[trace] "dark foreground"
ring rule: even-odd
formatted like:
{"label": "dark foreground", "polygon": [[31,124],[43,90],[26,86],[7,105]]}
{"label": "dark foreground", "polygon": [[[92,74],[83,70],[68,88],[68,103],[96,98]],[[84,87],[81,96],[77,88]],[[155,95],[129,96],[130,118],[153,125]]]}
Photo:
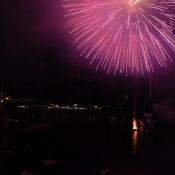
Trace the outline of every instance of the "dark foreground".
{"label": "dark foreground", "polygon": [[0,174],[9,175],[23,174],[27,175],[31,174],[48,175],[98,175],[103,169],[108,168],[109,170],[109,175],[149,175],[158,175],[162,174],[171,175],[175,174],[175,128],[170,126],[166,127],[162,125],[156,126],[149,130],[137,131],[132,132],[129,123],[131,121],[122,121],[122,116],[116,116],[112,120],[102,115],[86,116],[76,114],[72,115],[68,114],[64,115],[58,115],[50,113],[46,115],[41,112],[41,115],[30,115],[16,116],[15,120],[5,119],[6,120],[0,119],[1,130],[1,141],[0,145],[1,147]]}

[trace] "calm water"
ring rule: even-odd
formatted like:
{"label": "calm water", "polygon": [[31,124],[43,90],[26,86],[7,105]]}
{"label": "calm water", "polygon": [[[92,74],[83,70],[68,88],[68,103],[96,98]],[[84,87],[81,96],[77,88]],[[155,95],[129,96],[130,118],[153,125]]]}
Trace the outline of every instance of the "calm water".
{"label": "calm water", "polygon": [[[9,114],[5,119],[0,119],[0,157],[1,169],[0,174],[14,175],[22,173],[25,174],[56,175],[96,175],[100,174],[101,170],[105,168],[109,168],[109,174],[114,175],[136,174],[140,175],[151,174],[164,174],[171,175],[175,174],[175,127],[155,126],[150,130],[136,131],[132,133],[130,129],[131,127],[131,116],[127,115],[123,113],[115,114],[115,120],[109,120],[110,115],[101,111],[79,111],[75,110],[69,111],[42,111],[24,110],[14,114]],[[52,124],[47,127],[38,127],[37,129],[23,130],[23,132],[15,132],[29,127],[38,126],[45,123]]]}

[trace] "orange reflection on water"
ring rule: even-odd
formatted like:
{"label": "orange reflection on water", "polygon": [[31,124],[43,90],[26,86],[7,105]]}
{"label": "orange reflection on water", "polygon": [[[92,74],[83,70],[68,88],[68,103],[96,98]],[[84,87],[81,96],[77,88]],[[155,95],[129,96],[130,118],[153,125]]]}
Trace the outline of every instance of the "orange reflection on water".
{"label": "orange reflection on water", "polygon": [[136,155],[137,150],[138,136],[138,132],[136,131],[134,131],[132,138],[132,153],[135,157]]}
{"label": "orange reflection on water", "polygon": [[132,143],[132,152],[133,156],[136,156],[137,147],[138,139],[138,133],[137,131],[138,129],[137,125],[137,121],[134,116],[133,121],[133,130]]}

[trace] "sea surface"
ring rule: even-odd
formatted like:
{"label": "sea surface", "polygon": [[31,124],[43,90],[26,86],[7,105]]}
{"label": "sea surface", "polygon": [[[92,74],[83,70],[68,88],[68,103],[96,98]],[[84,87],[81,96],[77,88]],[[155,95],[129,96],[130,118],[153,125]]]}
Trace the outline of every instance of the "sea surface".
{"label": "sea surface", "polygon": [[168,175],[175,175],[175,129],[174,125],[157,125],[137,131],[132,131],[132,116],[123,112],[116,113],[112,115],[106,111],[98,110],[44,110],[24,109],[15,113],[10,113],[0,118],[0,174],[5,175],[15,175],[20,174],[27,175],[31,174],[46,175],[97,175],[103,172],[104,169],[108,169],[108,175],[159,175],[163,174]]}

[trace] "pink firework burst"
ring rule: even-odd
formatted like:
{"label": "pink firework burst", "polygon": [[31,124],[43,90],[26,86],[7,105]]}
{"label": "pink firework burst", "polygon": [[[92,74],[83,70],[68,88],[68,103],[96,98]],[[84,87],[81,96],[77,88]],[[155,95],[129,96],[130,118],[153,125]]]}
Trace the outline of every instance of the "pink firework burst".
{"label": "pink firework burst", "polygon": [[70,30],[70,34],[74,35],[75,39],[73,43],[77,44],[77,48],[80,52],[80,55],[82,55],[90,60],[90,64],[97,62],[96,70],[100,67],[107,70],[108,74],[111,70],[115,75],[118,69],[119,72],[126,72],[126,76],[129,71],[134,72],[134,71],[143,73],[145,71],[154,72],[154,66],[158,65],[162,67],[166,67],[166,63],[168,60],[172,61],[171,57],[168,53],[169,49],[175,52],[175,37],[173,33],[175,20],[174,10],[175,0],[169,0],[165,1],[161,0],[95,0],[97,1],[89,0],[63,0],[63,5],[61,6],[67,10],[67,14],[65,15],[68,19],[67,26]]}

